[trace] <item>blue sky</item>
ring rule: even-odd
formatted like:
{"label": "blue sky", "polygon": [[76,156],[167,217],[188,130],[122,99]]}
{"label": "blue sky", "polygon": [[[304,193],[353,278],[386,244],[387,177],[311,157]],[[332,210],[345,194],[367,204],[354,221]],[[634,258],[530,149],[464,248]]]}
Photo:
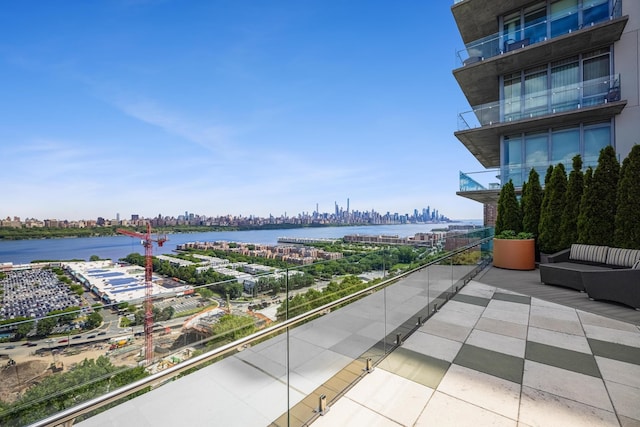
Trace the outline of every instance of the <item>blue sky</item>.
{"label": "blue sky", "polygon": [[459,173],[483,169],[454,136],[458,113],[469,108],[453,77],[456,50],[463,47],[450,10],[453,1],[300,0],[292,1],[199,1],[107,0],[103,1],[21,1],[4,4],[0,20],[0,78],[3,87],[0,105],[0,140],[2,156],[0,216],[79,219],[136,215],[178,215],[186,211],[209,215],[292,215],[301,212],[331,212],[335,202],[353,209],[404,213],[429,206],[452,218],[482,218],[482,205],[456,196]]}

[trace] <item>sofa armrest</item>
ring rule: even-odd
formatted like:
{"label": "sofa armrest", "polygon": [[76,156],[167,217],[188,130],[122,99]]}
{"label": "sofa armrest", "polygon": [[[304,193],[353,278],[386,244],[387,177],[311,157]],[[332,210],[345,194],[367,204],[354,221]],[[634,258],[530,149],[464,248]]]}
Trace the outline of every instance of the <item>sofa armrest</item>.
{"label": "sofa armrest", "polygon": [[640,310],[640,270],[636,269],[615,269],[607,271],[585,271],[581,272],[582,280],[586,290],[590,298],[598,300],[607,300],[622,303]]}
{"label": "sofa armrest", "polygon": [[570,252],[570,248],[568,248],[547,256],[547,262],[550,263],[568,262],[569,260]]}

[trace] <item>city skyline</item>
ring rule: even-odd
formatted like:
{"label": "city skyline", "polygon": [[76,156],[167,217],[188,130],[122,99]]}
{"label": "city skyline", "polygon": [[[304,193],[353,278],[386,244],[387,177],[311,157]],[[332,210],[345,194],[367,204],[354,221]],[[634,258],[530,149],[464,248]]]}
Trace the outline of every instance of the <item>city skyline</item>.
{"label": "city skyline", "polygon": [[0,137],[4,161],[0,177],[4,201],[0,216],[93,218],[109,212],[136,212],[148,218],[181,206],[213,216],[231,213],[266,217],[313,210],[316,204],[329,213],[333,202],[351,197],[353,210],[390,209],[409,213],[426,198],[452,218],[480,218],[483,206],[455,195],[459,188],[458,173],[480,170],[479,162],[453,137],[458,113],[469,108],[451,73],[456,50],[463,46],[448,7],[414,0],[390,7],[386,2],[284,1],[275,5],[225,1],[199,2],[113,0],[99,3],[75,1],[59,4],[19,2],[6,5],[0,19],[5,36],[0,44],[0,67],[5,95],[0,106]]}
{"label": "city skyline", "polygon": [[405,220],[424,222],[442,222],[460,220],[477,219],[479,218],[451,218],[442,213],[438,209],[428,206],[419,209],[415,208],[410,212],[393,212],[389,210],[385,212],[380,212],[374,209],[361,211],[347,209],[335,203],[334,212],[320,212],[316,210],[312,212],[302,211],[291,215],[286,212],[282,215],[269,215],[265,217],[240,214],[231,214],[212,216],[205,213],[200,213],[185,211],[179,214],[167,214],[159,213],[155,216],[147,217],[134,213],[122,215],[119,211],[113,216],[101,215],[94,218],[57,218],[51,217],[37,218],[32,216],[22,217],[9,215],[5,217],[0,217],[0,226],[7,227],[15,227],[19,225],[32,224],[36,222],[46,223],[51,221],[72,223],[83,222],[101,225],[108,223],[122,224],[135,223],[158,219],[184,221],[189,222],[189,220],[202,221],[208,221],[224,219],[244,220],[257,219],[263,220],[274,219],[318,219],[333,220],[338,219],[349,220],[370,219],[374,216],[380,218],[388,218],[400,221]]}

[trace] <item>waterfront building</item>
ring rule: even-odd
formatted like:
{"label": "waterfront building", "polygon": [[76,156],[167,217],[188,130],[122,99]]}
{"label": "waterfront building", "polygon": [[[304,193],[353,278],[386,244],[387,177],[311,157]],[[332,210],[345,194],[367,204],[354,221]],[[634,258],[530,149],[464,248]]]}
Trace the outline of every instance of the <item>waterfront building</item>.
{"label": "waterfront building", "polygon": [[[461,172],[459,195],[491,206],[496,204],[501,186],[512,179],[518,193],[533,167],[543,179],[549,165],[563,164],[571,170],[571,159],[577,154],[581,154],[584,168],[596,165],[600,149],[612,144],[621,160],[627,156],[634,144],[638,143],[637,131],[640,120],[639,88],[640,2],[631,0],[516,0],[493,2],[478,0],[456,0],[451,10],[466,48],[458,52],[459,66],[452,71],[472,110],[459,114],[459,128],[455,135],[486,169],[489,182],[481,183],[477,176]],[[485,210],[485,225],[492,225],[494,208]]]}

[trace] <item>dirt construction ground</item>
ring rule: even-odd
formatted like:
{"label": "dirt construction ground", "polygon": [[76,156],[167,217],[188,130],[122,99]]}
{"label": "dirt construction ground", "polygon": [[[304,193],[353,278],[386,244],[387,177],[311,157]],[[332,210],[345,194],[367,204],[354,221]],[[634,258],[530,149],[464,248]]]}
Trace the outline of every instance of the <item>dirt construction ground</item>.
{"label": "dirt construction ground", "polygon": [[[34,384],[39,382],[45,377],[54,374],[50,367],[53,362],[52,354],[48,353],[41,357],[34,355],[26,357],[11,367],[8,363],[8,359],[0,359],[0,400],[9,403],[13,402],[27,389]],[[107,347],[100,349],[88,349],[76,354],[66,354],[62,353],[57,356],[57,361],[62,362],[63,372],[68,370],[85,359],[96,359],[107,352]],[[116,365],[128,365],[133,363],[128,360],[122,360],[111,358],[112,363]]]}

